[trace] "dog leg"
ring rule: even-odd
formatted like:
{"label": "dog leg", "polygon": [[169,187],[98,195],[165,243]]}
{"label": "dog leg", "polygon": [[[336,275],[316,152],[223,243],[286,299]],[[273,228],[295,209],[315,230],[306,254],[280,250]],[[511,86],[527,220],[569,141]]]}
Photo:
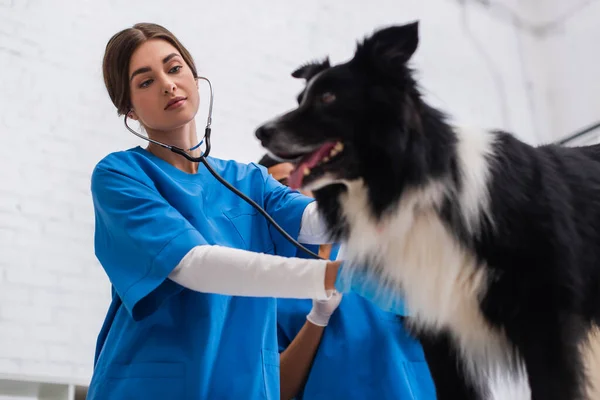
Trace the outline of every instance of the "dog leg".
{"label": "dog leg", "polygon": [[438,400],[476,400],[485,399],[485,396],[480,396],[474,386],[469,382],[465,374],[455,346],[452,341],[449,335],[445,333],[439,334],[428,333],[418,334],[435,386]]}

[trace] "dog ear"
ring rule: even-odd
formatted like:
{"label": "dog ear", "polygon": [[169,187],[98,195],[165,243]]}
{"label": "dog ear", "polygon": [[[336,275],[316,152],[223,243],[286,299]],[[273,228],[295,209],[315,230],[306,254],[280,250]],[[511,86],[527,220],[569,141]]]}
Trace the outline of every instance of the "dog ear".
{"label": "dog ear", "polygon": [[330,68],[329,58],[327,57],[324,61],[320,62],[313,62],[305,64],[300,67],[290,74],[295,78],[302,78],[308,81],[313,77],[320,72]]}
{"label": "dog ear", "polygon": [[364,50],[368,49],[368,54],[371,59],[376,61],[383,66],[395,67],[406,64],[410,59],[418,47],[419,38],[418,27],[420,22],[417,21],[404,25],[388,27],[375,32],[371,37],[364,41]]}

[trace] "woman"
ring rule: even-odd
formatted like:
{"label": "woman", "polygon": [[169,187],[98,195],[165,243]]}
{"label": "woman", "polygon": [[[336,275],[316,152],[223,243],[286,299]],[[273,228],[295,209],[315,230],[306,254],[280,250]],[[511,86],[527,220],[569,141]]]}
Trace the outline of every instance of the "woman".
{"label": "woman", "polygon": [[[152,143],[145,149],[138,147],[109,155],[99,162],[92,175],[92,194],[96,218],[95,251],[112,284],[112,302],[97,342],[94,371],[88,399],[229,399],[279,399],[279,358],[276,334],[276,296],[337,301],[333,291],[339,263],[295,258],[296,249],[271,227],[261,215],[219,183],[203,167]],[[199,106],[196,69],[190,54],[168,30],[156,24],[138,24],[115,34],[107,45],[103,63],[105,85],[118,113],[138,121],[151,139],[188,149],[198,142],[194,119]],[[218,173],[265,208],[286,231],[308,244],[320,244],[327,239],[310,199],[279,184],[262,167],[209,158],[209,162]]]}

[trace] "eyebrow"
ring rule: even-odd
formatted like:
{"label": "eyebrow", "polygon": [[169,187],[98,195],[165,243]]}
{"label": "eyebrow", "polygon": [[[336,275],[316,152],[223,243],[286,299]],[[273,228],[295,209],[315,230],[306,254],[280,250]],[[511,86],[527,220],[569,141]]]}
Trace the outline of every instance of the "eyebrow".
{"label": "eyebrow", "polygon": [[[150,67],[143,67],[139,68],[133,72],[130,78],[131,82],[136,75],[144,73],[149,72],[152,70]],[[172,53],[162,59],[162,63],[165,64],[169,61],[174,57],[178,56],[180,55],[176,53]]]}

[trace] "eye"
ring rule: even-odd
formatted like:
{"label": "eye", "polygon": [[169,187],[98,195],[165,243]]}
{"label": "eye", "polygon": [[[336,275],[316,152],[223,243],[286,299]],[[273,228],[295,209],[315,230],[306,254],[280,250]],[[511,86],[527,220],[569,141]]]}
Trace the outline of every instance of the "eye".
{"label": "eye", "polygon": [[169,70],[169,73],[175,73],[179,72],[179,70],[183,67],[178,65],[179,66],[175,66]]}
{"label": "eye", "polygon": [[285,177],[278,180],[281,184],[282,184],[286,186],[288,186],[288,177]]}
{"label": "eye", "polygon": [[145,88],[149,86],[153,81],[153,79],[149,79],[144,81],[138,86],[141,88]]}
{"label": "eye", "polygon": [[336,99],[336,95],[331,92],[326,92],[322,94],[321,93],[320,99],[319,99],[322,104],[329,104],[333,103]]}

